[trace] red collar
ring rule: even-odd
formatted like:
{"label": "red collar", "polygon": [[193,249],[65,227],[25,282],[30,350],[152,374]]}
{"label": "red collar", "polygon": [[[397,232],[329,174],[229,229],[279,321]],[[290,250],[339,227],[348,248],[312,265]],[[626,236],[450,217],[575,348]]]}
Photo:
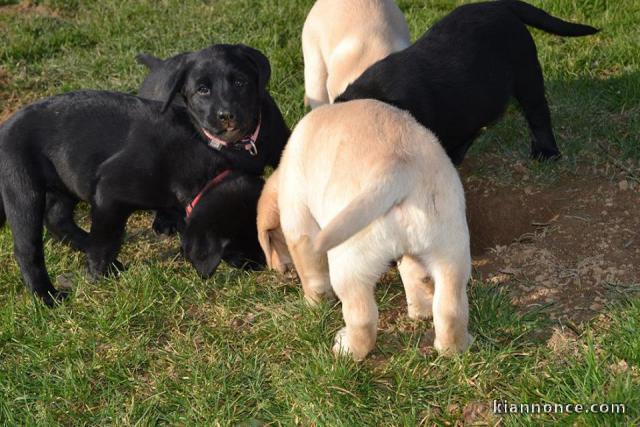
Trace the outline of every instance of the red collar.
{"label": "red collar", "polygon": [[185,208],[186,212],[186,219],[190,216],[193,210],[202,197],[204,192],[213,187],[219,184],[231,171],[230,169],[225,169],[217,175],[206,184],[194,198]]}

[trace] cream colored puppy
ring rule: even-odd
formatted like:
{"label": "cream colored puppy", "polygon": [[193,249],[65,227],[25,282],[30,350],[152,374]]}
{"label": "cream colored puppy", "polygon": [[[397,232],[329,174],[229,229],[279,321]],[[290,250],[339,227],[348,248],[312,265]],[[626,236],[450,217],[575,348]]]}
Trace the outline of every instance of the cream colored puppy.
{"label": "cream colored puppy", "polygon": [[404,16],[393,0],[317,0],[306,18],[302,34],[302,45],[304,60],[305,102],[313,108],[331,102],[346,89],[347,85],[361,75],[369,66],[393,52],[401,50],[409,46],[409,31]]}
{"label": "cream colored puppy", "polygon": [[[361,360],[373,349],[376,338],[378,314],[373,292],[376,282],[392,260],[400,260],[398,266],[405,289],[409,316],[413,318],[433,317],[436,336],[435,349],[445,353],[464,351],[470,343],[466,286],[470,276],[470,254],[463,188],[455,169],[434,135],[416,122],[408,113],[374,100],[358,100],[321,107],[311,112],[296,126],[286,147],[278,171],[269,180],[258,207],[258,228],[263,237],[260,241],[268,259],[274,259],[274,252],[281,251],[277,259],[286,259],[290,255],[300,277],[307,300],[314,302],[335,292],[341,301],[346,327],[337,333],[334,351],[349,353],[357,360]],[[288,249],[268,243],[284,236]],[[424,283],[426,277],[433,278],[434,288]]]}

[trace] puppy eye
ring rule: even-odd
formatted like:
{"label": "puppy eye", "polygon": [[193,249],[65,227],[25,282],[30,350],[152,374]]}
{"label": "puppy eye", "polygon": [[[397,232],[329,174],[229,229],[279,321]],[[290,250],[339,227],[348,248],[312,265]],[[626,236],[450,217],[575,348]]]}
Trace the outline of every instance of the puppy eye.
{"label": "puppy eye", "polygon": [[237,88],[245,86],[246,82],[243,80],[237,79],[235,80],[234,81],[234,86],[239,87]]}
{"label": "puppy eye", "polygon": [[207,95],[210,93],[210,89],[206,86],[203,85],[203,86],[198,87],[197,92],[200,95]]}

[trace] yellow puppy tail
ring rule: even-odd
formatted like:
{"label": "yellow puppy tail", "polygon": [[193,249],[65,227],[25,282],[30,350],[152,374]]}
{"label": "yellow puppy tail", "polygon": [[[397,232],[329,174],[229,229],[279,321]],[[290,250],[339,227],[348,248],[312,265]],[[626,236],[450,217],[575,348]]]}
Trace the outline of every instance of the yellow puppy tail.
{"label": "yellow puppy tail", "polygon": [[410,184],[407,174],[397,167],[395,170],[389,173],[381,174],[382,179],[366,189],[357,196],[335,217],[319,232],[314,241],[314,249],[318,252],[323,253],[342,243],[380,217],[384,215],[407,196],[410,188]]}

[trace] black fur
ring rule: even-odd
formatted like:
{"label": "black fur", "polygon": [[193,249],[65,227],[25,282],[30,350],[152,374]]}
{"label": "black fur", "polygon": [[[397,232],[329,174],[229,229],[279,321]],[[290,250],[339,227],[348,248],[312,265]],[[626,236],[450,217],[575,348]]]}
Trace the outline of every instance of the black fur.
{"label": "black fur", "polygon": [[530,25],[550,33],[567,36],[581,36],[597,33],[597,29],[589,26],[565,22],[521,1],[504,0],[465,5],[457,8],[438,22],[409,48],[390,55],[371,66],[337,98],[336,102],[365,98],[374,98],[407,110],[422,124],[436,133],[454,164],[461,164],[468,149],[483,127],[499,119],[504,112],[512,95],[518,100],[532,132],[531,155],[538,159],[556,158],[560,155],[551,126],[550,114],[544,91],[544,82],[535,44],[526,26]]}
{"label": "black fur", "polygon": [[184,255],[191,261],[201,277],[208,277],[213,274],[220,260],[207,254],[219,253],[227,263],[238,268],[261,269],[265,262],[264,255],[259,245],[256,226],[257,204],[264,182],[260,177],[243,173],[233,172],[218,185],[204,193],[204,196],[194,209],[191,216],[186,220],[186,227],[182,234],[182,246]]}
{"label": "black fur", "polygon": [[[220,150],[231,163],[233,168],[260,175],[264,172],[265,166],[277,167],[283,149],[290,133],[279,109],[266,88],[272,72],[268,59],[259,51],[244,45],[230,45],[220,44],[195,52],[182,53],[164,60],[145,54],[137,55],[138,61],[149,68],[150,72],[140,87],[139,96],[163,102],[166,107],[171,104],[187,108],[196,129],[202,134],[202,127],[229,143],[231,147]],[[153,227],[156,232],[170,234],[175,231],[178,218],[174,213],[163,211],[156,215]],[[251,156],[244,148],[233,145],[240,139],[253,133],[261,117],[261,130],[256,144],[258,151],[257,156]],[[205,96],[198,93],[198,89],[203,86],[210,92]],[[226,130],[230,124],[234,129],[230,131]]]}
{"label": "black fur", "polygon": [[[13,233],[15,255],[28,288],[50,305],[61,296],[51,283],[44,262],[42,232],[43,222],[54,236],[67,241],[77,249],[86,251],[89,272],[93,276],[103,275],[113,268],[121,269],[122,265],[116,261],[129,215],[139,209],[183,209],[212,177],[231,166],[229,160],[209,146],[194,129],[185,108],[170,107],[163,114],[161,103],[119,93],[91,91],[78,91],[45,99],[21,109],[0,128],[0,203]],[[208,191],[193,211],[182,233],[186,256],[204,277],[212,274],[221,259],[227,258],[236,265],[245,258],[255,266],[264,263],[256,237],[255,210],[262,183],[261,178],[234,171],[229,177]],[[81,200],[91,203],[91,228],[88,234],[73,222],[74,206]],[[213,244],[201,245],[190,242],[203,236],[215,242],[230,241],[227,246]]]}

